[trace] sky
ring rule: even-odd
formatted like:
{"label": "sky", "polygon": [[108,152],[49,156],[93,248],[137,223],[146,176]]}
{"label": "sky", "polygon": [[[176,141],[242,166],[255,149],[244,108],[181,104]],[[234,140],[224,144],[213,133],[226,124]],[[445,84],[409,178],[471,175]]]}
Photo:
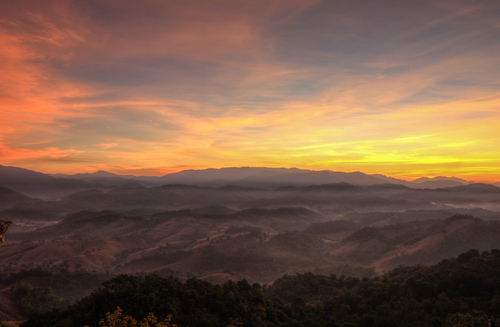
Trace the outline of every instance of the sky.
{"label": "sky", "polygon": [[500,182],[500,0],[476,1],[280,0],[140,0],[76,0],[72,1],[0,0],[0,165],[26,168],[46,173],[80,173],[104,170],[120,174],[162,175],[180,170],[247,166],[270,167],[295,167],[303,169],[374,173],[411,180],[421,176],[454,176],[481,182]]}

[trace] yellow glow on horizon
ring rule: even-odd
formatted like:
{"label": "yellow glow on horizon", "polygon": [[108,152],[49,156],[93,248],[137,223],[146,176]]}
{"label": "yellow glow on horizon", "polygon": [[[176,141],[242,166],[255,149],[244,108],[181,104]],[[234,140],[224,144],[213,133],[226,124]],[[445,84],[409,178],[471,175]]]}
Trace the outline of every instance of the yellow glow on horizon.
{"label": "yellow glow on horizon", "polygon": [[[332,1],[332,19],[323,21],[323,5],[317,1],[251,2],[241,6],[230,1],[189,3],[152,1],[139,4],[123,4],[115,19],[109,19],[99,6],[40,5],[37,1],[28,0],[29,6],[13,3],[5,7],[6,18],[0,21],[0,164],[18,166],[43,172],[75,173],[102,170],[125,174],[161,175],[186,169],[258,166],[375,173],[406,179],[442,175],[495,182],[500,180],[500,123],[499,60],[498,23],[488,15],[481,17],[480,10],[469,16],[448,3],[423,3],[409,9],[417,11],[422,24],[394,18],[390,30],[386,29],[388,22],[375,13],[368,18],[348,1],[341,6]],[[430,28],[440,28],[444,33],[429,33]],[[388,11],[383,3],[374,10]],[[408,13],[405,3],[398,9]],[[159,14],[150,15],[151,7]]]}
{"label": "yellow glow on horizon", "polygon": [[[359,171],[367,173],[379,173],[398,178],[411,179],[423,176],[435,176],[442,175],[466,178],[472,177],[479,181],[497,181],[500,156],[495,150],[494,145],[498,118],[479,119],[473,124],[465,120],[442,126],[439,118],[444,112],[464,113],[467,105],[463,103],[455,104],[451,103],[434,108],[418,108],[402,112],[381,114],[364,117],[361,124],[352,124],[353,117],[344,117],[331,129],[323,125],[323,117],[330,113],[324,109],[316,111],[310,108],[300,111],[292,110],[290,115],[280,118],[278,112],[255,117],[224,117],[207,121],[191,117],[187,126],[189,133],[178,143],[172,144],[166,148],[160,143],[144,143],[142,148],[133,147],[122,153],[119,146],[123,141],[104,143],[114,145],[108,149],[113,151],[112,158],[124,162],[132,160],[138,163],[137,169],[126,165],[102,166],[134,174],[150,167],[162,167],[165,160],[182,161],[189,157],[200,158],[202,164],[192,162],[190,167],[202,169],[211,167],[248,166],[292,167],[316,170]],[[396,124],[410,116],[416,124],[427,121],[420,129],[405,130]],[[240,129],[256,125],[263,127],[273,126],[269,129],[255,130],[253,135],[239,134]],[[364,133],[371,135],[373,126],[387,132],[379,134],[380,139],[369,139]],[[165,166],[156,170],[159,174],[185,169]],[[491,100],[483,103],[487,109],[499,105],[499,100]],[[307,116],[309,125],[301,125]],[[306,114],[312,111],[316,113],[310,117]],[[154,168],[147,173],[153,174]]]}

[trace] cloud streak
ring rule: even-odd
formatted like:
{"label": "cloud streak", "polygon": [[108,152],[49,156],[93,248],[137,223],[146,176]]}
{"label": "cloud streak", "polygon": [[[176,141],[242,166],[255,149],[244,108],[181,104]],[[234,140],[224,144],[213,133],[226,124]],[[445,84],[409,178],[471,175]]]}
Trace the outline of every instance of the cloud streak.
{"label": "cloud streak", "polygon": [[346,1],[127,1],[76,1],[35,2],[9,2],[0,15],[0,102],[0,138],[1,164],[15,165],[46,172],[72,172],[105,169],[117,172],[160,174],[188,167],[275,166],[381,173],[406,178],[424,175],[455,175],[471,179],[495,181],[500,179],[495,168],[500,162],[500,156],[494,149],[499,140],[500,63],[497,58],[500,51],[499,4],[494,1],[475,3],[456,1],[381,1],[358,4]]}

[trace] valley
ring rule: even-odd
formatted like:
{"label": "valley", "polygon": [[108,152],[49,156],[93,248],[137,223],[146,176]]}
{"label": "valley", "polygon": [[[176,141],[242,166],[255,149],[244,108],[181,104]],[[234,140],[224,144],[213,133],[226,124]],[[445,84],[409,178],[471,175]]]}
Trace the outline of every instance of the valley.
{"label": "valley", "polygon": [[114,276],[124,274],[141,276],[152,273],[161,276],[173,276],[183,281],[193,277],[216,284],[240,280],[271,286],[279,277],[300,273],[373,278],[400,266],[433,265],[445,258],[455,257],[471,249],[481,252],[500,248],[500,187],[476,183],[440,188],[419,189],[400,184],[353,184],[343,181],[332,183],[302,186],[280,185],[276,188],[234,185],[215,186],[180,184],[146,186],[127,181],[120,185],[109,185],[71,192],[64,186],[50,186],[60,195],[56,198],[37,198],[5,186],[0,187],[0,218],[13,221],[0,250],[0,261],[2,300],[10,305],[2,305],[3,316],[14,322],[27,313],[20,313],[13,301],[15,290],[21,287],[46,288],[48,276],[61,276],[73,280],[82,274],[88,274],[88,283],[74,287],[70,297],[54,280],[49,293],[58,298],[54,305],[63,307],[87,295],[104,281]]}

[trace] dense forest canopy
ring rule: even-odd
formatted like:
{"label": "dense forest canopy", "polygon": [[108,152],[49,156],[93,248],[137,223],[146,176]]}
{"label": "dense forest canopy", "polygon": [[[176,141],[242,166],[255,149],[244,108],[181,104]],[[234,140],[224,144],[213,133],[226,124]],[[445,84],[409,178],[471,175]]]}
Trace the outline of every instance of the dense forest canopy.
{"label": "dense forest canopy", "polygon": [[89,296],[63,310],[57,309],[41,314],[34,314],[22,327],[58,326],[65,327],[88,325],[97,327],[106,314],[114,312],[119,306],[124,314],[141,320],[152,313],[160,322],[172,315],[171,322],[181,327],[214,326],[321,326],[334,327],[367,326],[461,326],[477,324],[484,326],[490,321],[500,322],[500,250],[485,251],[469,250],[456,258],[446,259],[433,266],[401,266],[379,276],[371,278],[358,278],[332,275],[327,276],[308,273],[282,276],[271,285],[250,284],[245,280],[236,282],[230,281],[220,285],[216,285],[192,278],[183,283],[174,277],[120,275],[106,282]]}

